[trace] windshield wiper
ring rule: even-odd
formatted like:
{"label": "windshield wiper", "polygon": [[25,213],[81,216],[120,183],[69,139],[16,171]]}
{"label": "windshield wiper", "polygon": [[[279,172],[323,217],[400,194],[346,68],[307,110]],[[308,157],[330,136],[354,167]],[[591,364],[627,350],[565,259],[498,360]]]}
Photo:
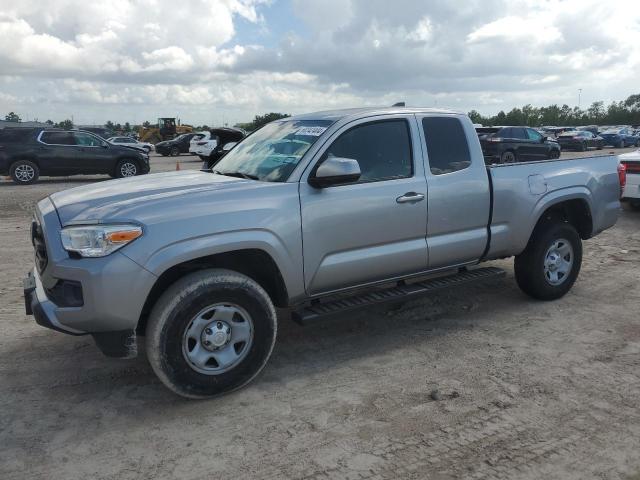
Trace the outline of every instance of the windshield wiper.
{"label": "windshield wiper", "polygon": [[255,176],[256,175],[249,174],[242,172],[237,171],[235,172],[224,172],[217,170],[212,170],[212,173],[227,176],[248,179],[255,180],[259,180],[259,177]]}

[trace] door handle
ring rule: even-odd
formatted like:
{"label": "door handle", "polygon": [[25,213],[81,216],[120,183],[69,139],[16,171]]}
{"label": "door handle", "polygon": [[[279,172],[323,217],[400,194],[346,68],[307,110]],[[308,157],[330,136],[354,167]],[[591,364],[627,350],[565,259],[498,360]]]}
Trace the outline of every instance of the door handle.
{"label": "door handle", "polygon": [[425,195],[420,193],[414,192],[408,192],[403,195],[396,198],[396,202],[400,204],[405,203],[414,203],[419,202],[425,199]]}

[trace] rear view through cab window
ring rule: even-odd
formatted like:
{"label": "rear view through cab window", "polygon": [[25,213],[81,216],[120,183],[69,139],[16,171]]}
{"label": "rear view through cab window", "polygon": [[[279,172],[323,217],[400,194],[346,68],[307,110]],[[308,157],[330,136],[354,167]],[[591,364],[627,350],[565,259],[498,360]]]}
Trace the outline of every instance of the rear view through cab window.
{"label": "rear view through cab window", "polygon": [[426,142],[428,157],[431,173],[437,175],[450,173],[464,169],[471,165],[471,159],[466,136],[461,123],[457,118],[449,117],[425,117],[422,121],[422,125]]}

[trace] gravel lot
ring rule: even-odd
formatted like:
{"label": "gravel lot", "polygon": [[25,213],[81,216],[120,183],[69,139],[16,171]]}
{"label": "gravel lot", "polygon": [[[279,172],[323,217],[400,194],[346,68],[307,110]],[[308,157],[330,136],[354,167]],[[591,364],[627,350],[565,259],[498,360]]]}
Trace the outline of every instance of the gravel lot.
{"label": "gravel lot", "polygon": [[[507,269],[508,277],[487,285],[466,286],[407,303],[396,311],[378,306],[345,318],[301,328],[282,315],[278,340],[272,359],[260,379],[241,391],[213,401],[187,401],[173,395],[156,380],[143,354],[133,362],[103,358],[89,337],[72,337],[45,330],[24,314],[21,279],[33,263],[27,227],[34,202],[51,193],[99,178],[76,177],[65,179],[47,179],[25,188],[0,180],[0,265],[3,281],[0,287],[0,474],[2,480],[33,478],[59,479],[352,478],[485,478],[640,479],[640,213],[625,208],[616,227],[585,243],[583,270],[571,293],[557,302],[539,303],[524,296],[515,285],[511,261],[492,262]],[[152,171],[174,170],[176,159],[152,156]],[[200,168],[194,157],[181,156],[181,168]]]}

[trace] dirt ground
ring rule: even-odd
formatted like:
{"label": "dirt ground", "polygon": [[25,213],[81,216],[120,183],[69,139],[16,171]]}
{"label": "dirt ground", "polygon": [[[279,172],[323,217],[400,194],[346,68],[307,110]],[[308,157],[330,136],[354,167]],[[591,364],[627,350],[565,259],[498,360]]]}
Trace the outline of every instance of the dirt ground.
{"label": "dirt ground", "polygon": [[[103,358],[89,337],[73,337],[46,330],[24,314],[21,280],[34,261],[27,231],[33,202],[51,193],[93,180],[87,176],[70,179],[46,179],[33,186],[21,187],[0,180],[0,328],[0,479],[257,479],[306,478],[310,479],[483,478],[640,479],[640,213],[625,208],[616,227],[585,243],[584,264],[578,281],[566,298],[548,303],[533,301],[517,290],[511,261],[492,262],[507,269],[507,277],[490,284],[466,286],[407,303],[396,311],[381,306],[303,328],[282,316],[275,351],[263,374],[249,388],[213,401],[187,401],[173,395],[156,380],[143,354],[131,362]],[[152,157],[152,171],[175,169],[175,158]],[[183,155],[180,168],[198,168],[199,163]]]}

